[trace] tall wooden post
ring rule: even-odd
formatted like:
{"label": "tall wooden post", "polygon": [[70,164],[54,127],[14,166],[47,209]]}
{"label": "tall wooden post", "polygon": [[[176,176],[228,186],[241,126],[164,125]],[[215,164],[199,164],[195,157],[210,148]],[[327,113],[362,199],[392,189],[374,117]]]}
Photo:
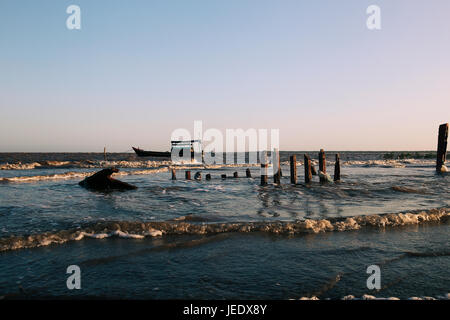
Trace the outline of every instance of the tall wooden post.
{"label": "tall wooden post", "polygon": [[249,168],[247,168],[246,171],[246,176],[247,178],[251,178],[252,176],[251,177],[251,172]]}
{"label": "tall wooden post", "polygon": [[274,182],[275,184],[280,185],[281,183],[281,169],[280,160],[279,151],[276,147],[273,152],[273,166]]}
{"label": "tall wooden post", "polygon": [[437,173],[442,171],[442,167],[445,163],[446,159],[447,147],[448,134],[449,124],[447,123],[439,126],[438,144],[437,151],[436,169]]}
{"label": "tall wooden post", "polygon": [[266,151],[264,151],[261,158],[260,162],[261,166],[261,185],[264,186],[268,184],[267,171],[268,164],[267,163],[267,155]]}
{"label": "tall wooden post", "polygon": [[185,174],[185,179],[187,180],[191,180],[191,171],[186,171]]}
{"label": "tall wooden post", "polygon": [[290,175],[292,185],[297,183],[297,168],[296,159],[296,155],[292,155],[291,157],[290,155]]}
{"label": "tall wooden post", "polygon": [[305,154],[304,157],[304,161],[305,179],[305,183],[310,183],[312,179],[311,166],[311,160],[309,156]]}
{"label": "tall wooden post", "polygon": [[106,151],[106,147],[104,147],[104,159],[105,163],[107,160]]}
{"label": "tall wooden post", "polygon": [[334,181],[340,181],[340,155],[338,154],[336,154],[335,159],[334,176]]}
{"label": "tall wooden post", "polygon": [[171,180],[176,180],[176,172],[174,168],[171,168],[172,177]]}
{"label": "tall wooden post", "polygon": [[[321,149],[319,153],[319,171],[320,171],[324,174],[326,174],[326,162],[325,153],[323,149]],[[327,181],[324,179],[326,178],[321,177],[320,176],[320,181],[323,182]]]}

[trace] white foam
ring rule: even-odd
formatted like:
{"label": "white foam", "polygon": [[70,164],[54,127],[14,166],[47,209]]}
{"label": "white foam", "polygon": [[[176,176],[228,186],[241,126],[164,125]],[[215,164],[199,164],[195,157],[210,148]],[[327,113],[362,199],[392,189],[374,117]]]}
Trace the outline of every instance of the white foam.
{"label": "white foam", "polygon": [[[387,300],[396,301],[401,300],[400,298],[396,297],[378,297],[371,295],[365,294],[360,297],[356,297],[353,295],[348,295],[341,298],[341,300],[375,300],[373,301],[382,300]],[[418,297],[412,297],[406,299],[408,300],[449,300],[450,298],[450,293],[447,293],[447,294],[443,296],[433,297],[426,296]],[[298,299],[300,300],[320,300],[317,296],[314,296],[310,297],[302,297]]]}

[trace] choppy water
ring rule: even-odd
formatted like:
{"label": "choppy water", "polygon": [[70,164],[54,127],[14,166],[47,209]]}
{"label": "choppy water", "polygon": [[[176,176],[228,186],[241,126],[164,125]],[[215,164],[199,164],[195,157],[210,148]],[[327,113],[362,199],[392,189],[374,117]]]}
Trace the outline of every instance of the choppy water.
{"label": "choppy water", "polygon": [[[289,185],[289,165],[284,161],[282,186],[259,186],[259,170],[258,166],[195,166],[190,170],[212,174],[212,181],[184,181],[184,167],[178,168],[176,181],[170,181],[169,162],[137,159],[131,154],[108,154],[108,163],[102,160],[104,154],[0,154],[0,196],[0,295],[26,294],[31,296],[74,295],[65,286],[65,266],[78,263],[86,273],[86,286],[77,294],[87,296],[157,298],[263,298],[286,299],[315,295],[325,298],[339,298],[345,295],[370,293],[365,286],[365,268],[371,264],[382,264],[387,286],[377,295],[406,297],[419,295],[438,296],[448,293],[450,285],[449,264],[449,175],[435,175],[434,161],[416,153],[416,159],[388,160],[383,153],[368,152],[364,153],[341,153],[341,183],[320,184],[316,175],[314,182],[307,186],[303,185],[303,166],[298,166],[299,186]],[[137,190],[122,192],[94,192],[81,188],[77,183],[89,174],[111,165],[121,167],[118,179],[139,186]],[[253,178],[221,179],[222,173],[231,177],[236,170],[243,178],[247,167],[251,169]],[[330,152],[328,171],[331,175],[334,154]],[[282,153],[282,162],[291,153]],[[297,153],[299,161],[303,159],[302,153]],[[405,215],[398,212],[413,212]]]}

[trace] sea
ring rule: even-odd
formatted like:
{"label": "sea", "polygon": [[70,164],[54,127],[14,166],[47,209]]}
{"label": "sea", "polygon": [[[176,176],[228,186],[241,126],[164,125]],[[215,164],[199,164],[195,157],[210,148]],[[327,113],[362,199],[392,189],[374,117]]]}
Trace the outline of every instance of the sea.
{"label": "sea", "polygon": [[[52,299],[56,298],[117,299],[395,299],[448,299],[450,290],[450,215],[449,174],[435,174],[435,152],[326,152],[327,173],[333,178],[335,154],[339,153],[341,161],[341,181],[320,182],[316,174],[311,183],[304,184],[303,156],[308,153],[318,171],[318,152],[282,151],[280,155],[282,172],[281,184],[261,185],[259,164],[229,164],[173,163],[168,159],[140,158],[131,153],[98,153],[0,153],[0,299]],[[83,188],[78,183],[101,169],[112,167],[121,170],[112,177],[139,187],[128,191],[94,191]],[[297,159],[298,184],[291,184],[289,158],[294,153]],[[70,265],[79,269],[79,287],[73,288],[69,282],[73,280]],[[201,174],[201,180],[185,180],[186,170]],[[172,180],[171,169],[175,169],[177,180]],[[211,175],[211,180],[205,180],[206,173]],[[248,168],[252,177],[245,177]]]}

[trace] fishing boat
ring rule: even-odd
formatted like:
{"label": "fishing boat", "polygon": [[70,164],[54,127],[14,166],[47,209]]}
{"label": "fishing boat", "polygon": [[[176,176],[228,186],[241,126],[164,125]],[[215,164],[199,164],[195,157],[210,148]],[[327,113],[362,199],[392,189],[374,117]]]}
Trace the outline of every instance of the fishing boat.
{"label": "fishing boat", "polygon": [[139,148],[133,147],[132,148],[135,152],[138,157],[161,157],[170,158],[173,152],[178,150],[178,154],[180,158],[183,157],[183,152],[185,149],[189,149],[191,154],[191,160],[194,160],[195,156],[196,150],[200,150],[203,159],[203,153],[202,149],[201,140],[189,140],[185,141],[181,140],[172,140],[171,143],[171,151],[169,152],[151,151],[147,151]]}
{"label": "fishing boat", "polygon": [[149,151],[143,150],[139,148],[132,147],[132,148],[135,152],[137,156],[142,157],[171,157],[171,152],[167,152]]}

